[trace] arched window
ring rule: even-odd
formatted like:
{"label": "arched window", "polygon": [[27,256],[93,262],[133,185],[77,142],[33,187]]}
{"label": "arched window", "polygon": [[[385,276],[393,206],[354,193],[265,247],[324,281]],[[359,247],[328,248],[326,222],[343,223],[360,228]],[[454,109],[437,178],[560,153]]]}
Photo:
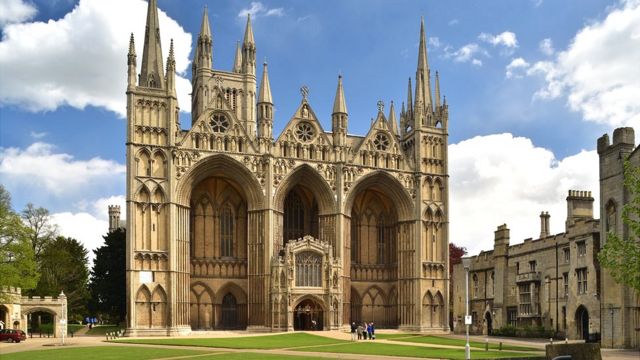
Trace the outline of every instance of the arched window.
{"label": "arched window", "polygon": [[233,233],[234,223],[233,214],[231,209],[229,205],[226,205],[222,210],[220,216],[220,225],[219,229],[220,233],[220,240],[221,248],[220,252],[223,257],[233,257]]}
{"label": "arched window", "polygon": [[238,327],[237,315],[237,301],[234,295],[228,292],[223,298],[222,303],[222,314],[221,324],[223,328],[229,329]]}
{"label": "arched window", "polygon": [[302,200],[297,192],[294,191],[289,194],[285,200],[284,213],[284,246],[289,240],[301,238],[304,234],[304,206]]}
{"label": "arched window", "polygon": [[616,231],[616,207],[613,201],[609,201],[606,206],[606,225],[605,223],[607,233],[611,232],[615,233]]}
{"label": "arched window", "polygon": [[307,251],[306,252],[302,252],[296,255],[295,259],[296,263],[296,286],[305,287],[322,287],[322,259],[319,254]]}
{"label": "arched window", "polygon": [[385,249],[386,233],[384,216],[380,215],[378,220],[377,227],[377,233],[378,237],[377,242],[377,264],[385,264]]}
{"label": "arched window", "polygon": [[360,225],[359,220],[357,214],[354,213],[351,220],[351,261],[354,263],[359,263],[359,251],[360,245],[359,240],[360,236],[359,231],[360,233]]}
{"label": "arched window", "polygon": [[478,296],[478,278],[476,274],[474,274],[473,277],[473,296],[474,298]]}

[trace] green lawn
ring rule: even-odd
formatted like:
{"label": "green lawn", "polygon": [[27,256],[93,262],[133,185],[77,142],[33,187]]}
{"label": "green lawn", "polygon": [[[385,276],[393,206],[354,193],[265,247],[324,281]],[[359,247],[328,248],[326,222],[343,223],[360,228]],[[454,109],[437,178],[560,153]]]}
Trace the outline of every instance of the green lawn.
{"label": "green lawn", "polygon": [[98,326],[93,326],[87,333],[87,335],[105,335],[107,331],[108,332],[113,332],[121,329],[123,328],[117,325],[96,325]]}
{"label": "green lawn", "polygon": [[262,359],[269,360],[327,360],[327,358],[302,356],[283,355],[277,354],[253,353],[218,353],[217,355],[205,356],[194,358],[194,360],[264,360]]}
{"label": "green lawn", "polygon": [[[392,344],[372,342],[362,342],[323,346],[318,347],[294,349],[294,351],[344,353],[370,355],[397,356],[413,357],[447,359],[465,359],[465,349],[453,349]],[[503,351],[484,351],[474,350],[471,355],[472,359],[488,359],[511,358],[522,358],[535,356],[540,359],[544,359],[544,356],[534,354],[509,352]]]}
{"label": "green lawn", "polygon": [[[40,333],[45,334],[50,333],[48,334],[53,334],[53,324],[49,323],[45,324],[41,324],[39,329],[32,329],[32,332],[35,332],[35,334],[39,334]],[[67,327],[67,333],[70,334],[84,327],[84,325],[80,324],[68,324]]]}
{"label": "green lawn", "polygon": [[292,333],[286,334],[260,336],[225,338],[173,338],[151,339],[128,339],[116,340],[113,342],[120,342],[142,344],[171,345],[184,346],[195,346],[238,349],[275,349],[308,346],[333,344],[348,343],[348,342],[305,333]]}
{"label": "green lawn", "polygon": [[[437,336],[416,336],[408,337],[406,336],[402,338],[394,338],[393,340],[397,341],[417,343],[457,346],[464,347],[466,343],[464,339],[449,338]],[[502,350],[527,351],[543,351],[543,349],[510,345],[503,344]],[[470,341],[470,346],[474,348],[485,349],[485,342]],[[489,349],[497,350],[499,348],[499,344],[494,342],[489,342]]]}
{"label": "green lawn", "polygon": [[[139,347],[113,346],[96,347],[58,348],[57,349],[30,351],[6,354],[2,354],[2,360],[49,360],[53,359],[60,360],[73,360],[77,359],[88,360],[106,360],[133,359],[142,360],[203,354],[207,352],[193,350]],[[198,356],[198,360],[203,359]]]}

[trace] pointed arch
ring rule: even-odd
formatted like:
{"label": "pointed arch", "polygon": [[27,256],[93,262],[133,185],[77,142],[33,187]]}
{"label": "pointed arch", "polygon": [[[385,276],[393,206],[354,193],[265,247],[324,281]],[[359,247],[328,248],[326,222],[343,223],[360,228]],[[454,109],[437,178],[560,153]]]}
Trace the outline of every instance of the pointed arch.
{"label": "pointed arch", "polygon": [[136,322],[138,327],[147,328],[152,327],[151,306],[151,302],[152,296],[150,291],[148,287],[144,284],[139,287],[139,288],[136,294],[136,300],[135,304],[136,314]]}
{"label": "pointed arch", "polygon": [[166,158],[162,150],[158,150],[154,152],[153,157],[151,164],[152,165],[151,170],[151,176],[157,178],[164,178],[166,175],[166,162],[167,164]]}
{"label": "pointed arch", "polygon": [[143,148],[137,153],[135,158],[136,166],[136,175],[140,177],[147,177],[151,176],[151,155],[147,149]]}
{"label": "pointed arch", "polygon": [[307,164],[302,164],[290,172],[282,181],[276,190],[274,197],[274,203],[276,210],[283,212],[284,208],[285,199],[293,187],[301,183],[312,192],[318,204],[319,215],[325,215],[334,214],[336,210],[335,195],[326,181],[317,171]]}
{"label": "pointed arch", "polygon": [[344,214],[350,214],[353,208],[355,199],[360,192],[368,188],[374,188],[387,196],[393,201],[396,206],[397,211],[396,218],[400,221],[406,221],[414,218],[413,211],[413,203],[411,197],[398,180],[388,173],[383,171],[376,171],[363,176],[354,183],[346,197],[344,209]]}

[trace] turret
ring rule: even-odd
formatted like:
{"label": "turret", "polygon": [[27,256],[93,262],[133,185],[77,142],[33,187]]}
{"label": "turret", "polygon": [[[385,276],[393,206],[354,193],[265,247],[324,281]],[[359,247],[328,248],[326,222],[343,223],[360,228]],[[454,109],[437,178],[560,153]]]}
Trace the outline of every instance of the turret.
{"label": "turret", "polygon": [[112,232],[120,228],[120,216],[121,212],[120,207],[119,205],[109,205],[108,207],[109,223],[109,227],[108,232]]}
{"label": "turret", "polygon": [[244,38],[243,44],[242,57],[242,72],[251,75],[255,75],[256,71],[256,49],[254,37],[252,29],[250,14],[248,14]]}
{"label": "turret", "polygon": [[257,105],[258,109],[258,136],[263,138],[272,139],[273,113],[273,103],[268,75],[267,63],[265,61],[263,65],[263,71],[262,80],[260,86],[258,101]]}
{"label": "turret", "polygon": [[164,70],[162,56],[159,25],[157,7],[157,0],[149,0],[145,33],[144,47],[139,80],[139,86],[164,89]]}
{"label": "turret", "polygon": [[129,50],[127,55],[128,73],[128,90],[131,90],[136,84],[136,75],[137,57],[135,51],[134,35],[131,33],[129,45]]}
{"label": "turret", "polygon": [[388,119],[389,124],[391,132],[395,135],[399,135],[398,125],[395,113],[394,103],[392,100],[390,103],[390,107]]}
{"label": "turret", "polygon": [[207,8],[205,5],[200,31],[198,38],[192,67],[193,69],[193,77],[199,68],[210,69],[212,68],[212,38],[208,16]]}
{"label": "turret", "polygon": [[348,121],[348,115],[341,74],[338,77],[338,83],[332,113],[332,121],[333,143],[335,147],[342,147],[346,145],[346,137]]}

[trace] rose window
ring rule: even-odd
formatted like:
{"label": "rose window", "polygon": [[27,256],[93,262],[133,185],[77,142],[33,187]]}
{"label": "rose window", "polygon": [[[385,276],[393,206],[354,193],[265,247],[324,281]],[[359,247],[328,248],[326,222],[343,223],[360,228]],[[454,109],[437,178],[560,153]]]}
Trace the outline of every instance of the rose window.
{"label": "rose window", "polygon": [[225,115],[221,114],[215,114],[211,117],[210,124],[214,132],[220,132],[218,133],[225,132],[229,127],[229,121]]}
{"label": "rose window", "polygon": [[376,149],[382,151],[384,151],[388,149],[390,143],[389,138],[385,135],[386,134],[380,133],[375,136],[374,143]]}
{"label": "rose window", "polygon": [[295,131],[297,138],[301,141],[302,141],[306,142],[311,140],[314,135],[314,129],[312,125],[308,123],[304,122],[303,122],[299,124],[298,124]]}

